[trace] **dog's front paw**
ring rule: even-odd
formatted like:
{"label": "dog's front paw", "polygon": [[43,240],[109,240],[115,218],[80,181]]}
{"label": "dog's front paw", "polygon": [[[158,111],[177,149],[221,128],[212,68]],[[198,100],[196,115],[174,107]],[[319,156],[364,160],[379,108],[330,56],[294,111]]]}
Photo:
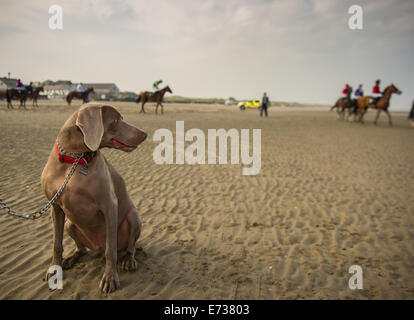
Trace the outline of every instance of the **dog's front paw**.
{"label": "dog's front paw", "polygon": [[129,253],[127,253],[123,259],[121,264],[122,270],[127,271],[135,271],[137,267],[137,263],[133,255]]}
{"label": "dog's front paw", "polygon": [[120,282],[118,277],[118,273],[115,271],[108,272],[106,270],[100,282],[99,288],[100,288],[103,293],[109,293],[114,291],[118,288],[120,287]]}

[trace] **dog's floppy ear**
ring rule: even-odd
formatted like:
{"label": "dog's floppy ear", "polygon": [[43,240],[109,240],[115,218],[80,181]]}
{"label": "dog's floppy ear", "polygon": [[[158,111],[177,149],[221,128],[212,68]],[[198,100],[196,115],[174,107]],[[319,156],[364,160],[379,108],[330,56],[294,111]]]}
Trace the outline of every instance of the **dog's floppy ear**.
{"label": "dog's floppy ear", "polygon": [[84,142],[87,147],[92,151],[96,151],[99,147],[104,131],[103,121],[102,116],[102,107],[98,105],[93,106],[88,106],[80,109],[77,116],[76,124],[82,132],[84,137]]}

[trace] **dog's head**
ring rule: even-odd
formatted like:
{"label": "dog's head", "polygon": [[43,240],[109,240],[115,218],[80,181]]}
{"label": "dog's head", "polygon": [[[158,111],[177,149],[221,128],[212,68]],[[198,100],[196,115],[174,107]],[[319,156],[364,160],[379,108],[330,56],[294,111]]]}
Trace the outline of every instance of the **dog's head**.
{"label": "dog's head", "polygon": [[147,138],[147,134],[146,133],[131,125],[125,122],[121,114],[113,106],[97,104],[86,104],[79,109],[76,121],[76,125],[81,131],[83,135],[85,144],[92,152],[104,147],[114,148],[128,152],[132,151]]}

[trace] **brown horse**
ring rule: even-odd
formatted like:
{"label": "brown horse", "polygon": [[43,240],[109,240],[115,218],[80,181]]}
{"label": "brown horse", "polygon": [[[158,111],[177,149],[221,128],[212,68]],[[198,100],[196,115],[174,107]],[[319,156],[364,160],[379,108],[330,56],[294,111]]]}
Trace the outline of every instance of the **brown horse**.
{"label": "brown horse", "polygon": [[390,103],[390,99],[393,93],[401,94],[402,92],[392,84],[386,88],[383,93],[383,96],[378,100],[376,104],[372,104],[370,101],[372,96],[364,96],[357,100],[358,106],[359,121],[364,124],[363,117],[369,108],[377,109],[377,113],[374,122],[375,126],[382,110],[387,114],[389,121],[389,125],[392,126],[392,121],[391,116],[388,110]]}
{"label": "brown horse", "polygon": [[142,112],[145,113],[144,106],[146,102],[156,102],[156,107],[155,112],[157,115],[158,105],[162,106],[161,107],[161,114],[163,114],[163,107],[162,103],[163,97],[164,96],[166,92],[172,93],[172,92],[169,86],[167,86],[162,89],[153,93],[148,91],[144,91],[140,93],[137,100],[136,101],[137,103],[142,102],[142,105],[140,113]]}
{"label": "brown horse", "polygon": [[43,92],[44,91],[44,87],[43,86],[39,86],[41,87],[36,88],[34,92],[32,92],[31,97],[33,101],[33,106],[39,107],[38,106],[38,99],[40,92]]}
{"label": "brown horse", "polygon": [[338,115],[338,119],[344,119],[345,114],[345,110],[347,109],[349,110],[348,114],[347,119],[348,120],[351,114],[352,114],[356,104],[356,101],[350,98],[353,91],[353,87],[349,86],[347,92],[346,97],[342,97],[338,99],[334,106],[331,107],[330,111],[331,111],[336,108],[338,109],[337,111]]}
{"label": "brown horse", "polygon": [[32,106],[35,107],[35,106],[38,107],[38,103],[37,102],[39,94],[39,93],[44,91],[44,87],[43,86],[37,87],[34,91],[30,92],[29,91],[29,86],[26,86],[27,91],[28,90],[25,98],[23,101],[23,106],[26,107],[26,100],[28,99],[32,99],[33,101],[33,102]]}
{"label": "brown horse", "polygon": [[16,88],[8,88],[6,91],[7,107],[13,109],[12,100],[14,98],[18,98],[16,99],[20,100],[20,107],[25,107],[25,103],[24,103],[27,98],[27,90],[20,90]]}
{"label": "brown horse", "polygon": [[93,88],[89,88],[84,91],[85,92],[73,91],[69,92],[66,98],[68,105],[70,105],[72,100],[75,98],[77,98],[83,100],[83,103],[87,103],[88,101],[88,97],[91,92],[95,92]]}

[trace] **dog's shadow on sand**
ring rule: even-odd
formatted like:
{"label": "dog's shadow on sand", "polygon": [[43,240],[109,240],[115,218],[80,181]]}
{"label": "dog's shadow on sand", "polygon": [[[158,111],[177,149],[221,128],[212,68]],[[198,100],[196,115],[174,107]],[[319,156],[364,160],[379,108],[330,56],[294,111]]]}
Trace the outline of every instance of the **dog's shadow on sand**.
{"label": "dog's shadow on sand", "polygon": [[[102,263],[102,268],[104,268],[106,260],[104,252],[96,252],[89,250],[84,256],[80,257],[78,261],[74,264],[72,268],[66,270],[66,272],[73,270],[76,270],[84,268],[88,268],[89,265],[99,266],[99,263]],[[142,262],[144,262],[149,259],[148,255],[142,247],[143,246],[136,246],[135,258],[137,261],[138,265]],[[126,254],[126,252],[118,252],[117,263],[119,268],[122,260]]]}
{"label": "dog's shadow on sand", "polygon": [[[100,252],[88,251],[84,256],[80,257],[78,261],[70,268],[63,271],[65,272],[66,278],[71,278],[78,279],[83,276],[90,276],[96,273],[98,275],[104,271],[105,267],[106,260],[104,252]],[[149,257],[148,255],[141,246],[136,246],[135,259],[137,262],[137,271],[141,269],[143,265],[145,265]],[[120,263],[121,265],[122,260],[126,254],[126,252],[119,252],[117,261],[118,271],[119,273],[124,272],[121,268]]]}

